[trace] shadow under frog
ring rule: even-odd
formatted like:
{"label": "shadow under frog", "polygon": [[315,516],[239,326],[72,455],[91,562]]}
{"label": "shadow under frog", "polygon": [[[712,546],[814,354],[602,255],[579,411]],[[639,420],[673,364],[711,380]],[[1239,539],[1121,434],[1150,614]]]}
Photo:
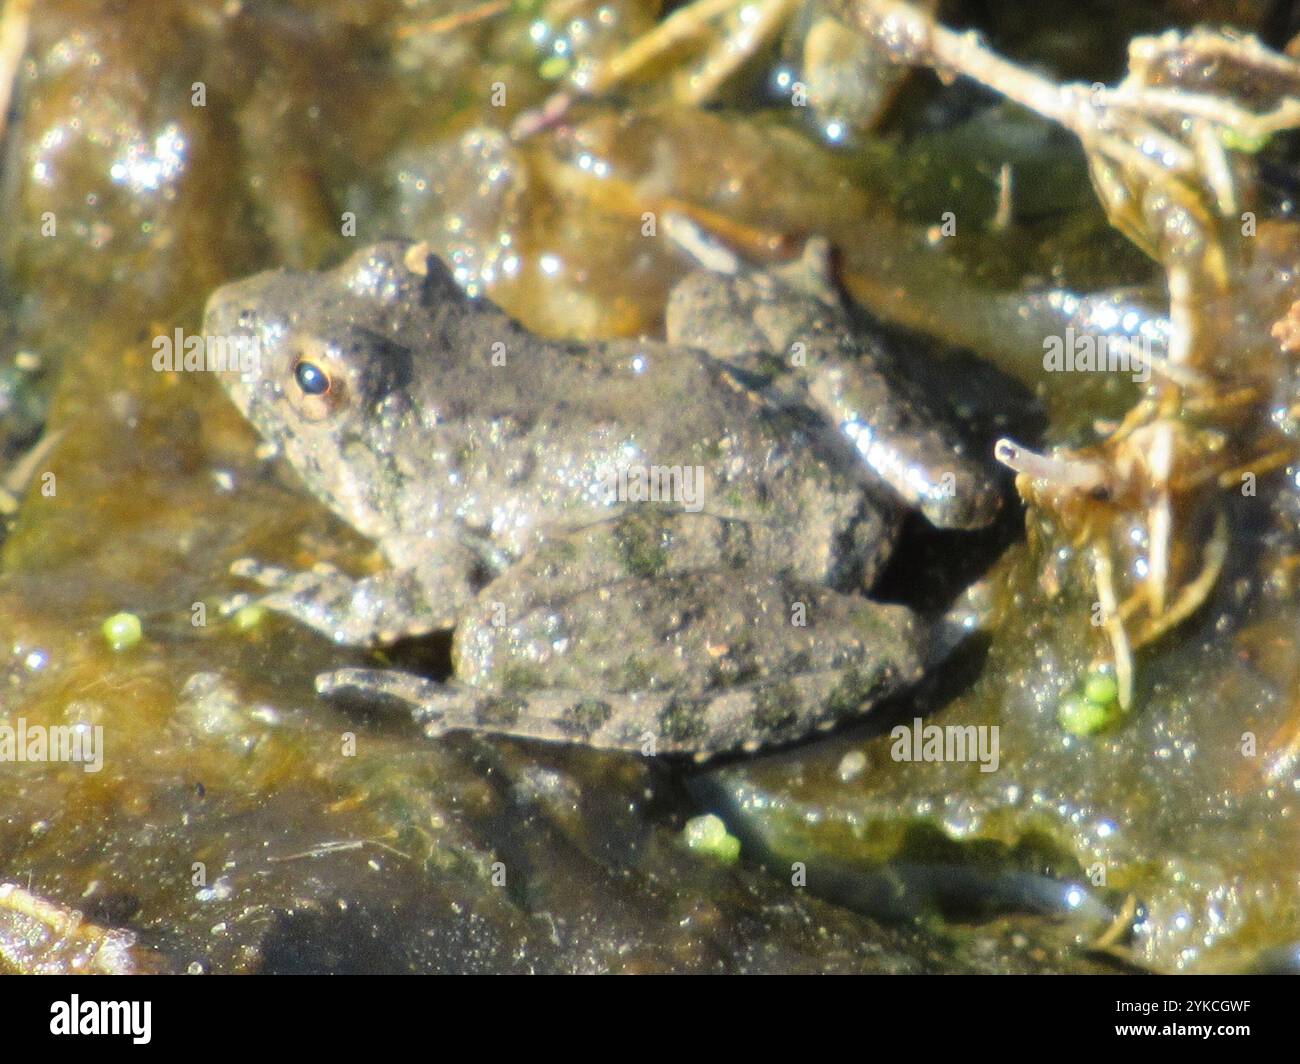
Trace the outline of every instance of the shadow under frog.
{"label": "shadow under frog", "polygon": [[[348,645],[379,645],[434,631],[453,631],[453,677],[445,684],[390,669],[343,669],[317,677],[321,693],[353,691],[399,698],[431,735],[467,729],[649,753],[711,754],[781,743],[862,713],[920,679],[929,655],[928,627],[905,606],[877,603],[864,596],[891,551],[906,510],[918,509],[937,527],[975,528],[990,523],[1000,502],[993,480],[915,398],[901,394],[867,340],[855,336],[815,244],[799,263],[777,270],[692,274],[671,293],[667,342],[564,343],[538,338],[486,300],[468,298],[426,246],[392,240],[361,250],[327,273],[271,271],[217,289],[206,307],[204,334],[257,346],[253,371],[221,373],[225,391],[265,440],[275,445],[318,499],[380,547],[388,568],[358,580],[326,566],[296,573],[244,559],[233,570],[266,589],[259,602]],[[674,490],[673,473],[692,476],[693,506]]]}

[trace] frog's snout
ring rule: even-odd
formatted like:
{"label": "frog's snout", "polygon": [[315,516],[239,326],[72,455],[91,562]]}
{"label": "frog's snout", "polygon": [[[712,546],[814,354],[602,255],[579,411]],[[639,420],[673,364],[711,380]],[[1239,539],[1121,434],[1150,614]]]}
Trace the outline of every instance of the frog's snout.
{"label": "frog's snout", "polygon": [[205,359],[204,368],[216,377],[221,387],[245,416],[249,416],[251,399],[259,381],[266,377],[265,352],[262,348],[258,331],[253,325],[257,320],[252,305],[241,291],[243,282],[217,288],[209,297],[202,318],[202,343]]}

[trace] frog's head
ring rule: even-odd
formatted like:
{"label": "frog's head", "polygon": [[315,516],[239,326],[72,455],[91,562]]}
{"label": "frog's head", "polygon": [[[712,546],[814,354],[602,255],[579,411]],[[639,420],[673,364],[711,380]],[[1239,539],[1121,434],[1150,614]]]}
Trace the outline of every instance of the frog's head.
{"label": "frog's head", "polygon": [[412,414],[406,389],[412,373],[412,352],[398,339],[402,318],[429,296],[428,287],[444,281],[430,276],[431,263],[423,246],[391,241],[365,249],[325,274],[281,270],[264,273],[217,288],[206,304],[203,332],[210,350],[215,345],[230,355],[217,374],[228,395],[265,441],[278,447],[314,493],[360,531],[377,539],[394,527],[395,477],[403,476],[392,448]]}

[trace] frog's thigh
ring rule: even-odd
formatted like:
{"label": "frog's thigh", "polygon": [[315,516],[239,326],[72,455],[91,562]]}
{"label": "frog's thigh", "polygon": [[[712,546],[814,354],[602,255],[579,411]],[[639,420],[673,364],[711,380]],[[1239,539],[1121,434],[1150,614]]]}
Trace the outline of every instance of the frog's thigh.
{"label": "frog's thigh", "polygon": [[911,611],[763,575],[736,573],[695,573],[586,590],[561,602],[544,604],[502,626],[480,625],[458,639],[457,682],[444,686],[403,673],[348,669],[321,677],[321,691],[356,690],[395,697],[411,706],[430,734],[466,729],[649,753],[686,752],[703,755],[788,741],[857,713],[920,678],[923,636]]}
{"label": "frog's thigh", "polygon": [[513,616],[467,618],[457,630],[452,653],[456,679],[467,686],[500,690],[567,688],[604,691],[716,689],[764,679],[886,661],[909,673],[920,658],[926,635],[910,610],[753,570],[707,570],[648,578],[632,578],[557,598],[546,598]]}

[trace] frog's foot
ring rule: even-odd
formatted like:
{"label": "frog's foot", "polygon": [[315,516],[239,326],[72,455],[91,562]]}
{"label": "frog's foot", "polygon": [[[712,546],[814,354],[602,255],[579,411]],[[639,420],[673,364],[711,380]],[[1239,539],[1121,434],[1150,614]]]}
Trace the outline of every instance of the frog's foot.
{"label": "frog's foot", "polygon": [[405,570],[387,570],[362,579],[352,578],[324,562],[309,570],[293,571],[245,558],[232,563],[231,574],[254,581],[270,592],[250,599],[241,595],[223,607],[223,613],[246,604],[259,605],[283,613],[344,645],[369,645],[390,643],[398,639],[454,627],[454,619],[437,615],[426,603],[424,591],[412,572]]}
{"label": "frog's foot", "polygon": [[771,272],[789,286],[823,302],[835,306],[841,303],[833,262],[833,251],[830,241],[821,236],[811,236],[805,241],[800,257],[792,262],[774,268]]}
{"label": "frog's foot", "polygon": [[771,284],[773,280],[797,292],[836,307],[841,301],[833,264],[833,250],[830,241],[820,236],[808,236],[798,259],[768,267],[760,267],[744,260],[693,219],[681,214],[669,214],[664,221],[664,232],[669,239],[694,259],[704,271],[728,278],[745,277],[761,286]]}
{"label": "frog's foot", "polygon": [[852,667],[812,672],[711,692],[636,691],[598,694],[557,689],[500,692],[435,682],[407,673],[385,670],[345,669],[317,676],[317,691],[328,696],[349,691],[395,699],[410,706],[413,717],[431,738],[459,729],[644,754],[691,754],[698,762],[728,751],[751,752],[765,746],[789,742],[864,713],[870,706],[916,682],[920,674],[884,665],[873,670]]}
{"label": "frog's foot", "polygon": [[[908,387],[894,384],[882,370],[868,359],[847,357],[841,350],[818,351],[820,370],[804,384],[809,403],[824,412],[838,428],[838,434],[870,476],[887,488],[909,508],[919,510],[934,528],[972,530],[988,527],[996,518],[1003,504],[1000,484],[983,462],[975,459],[945,418],[932,415],[927,398]],[[839,445],[836,437],[829,438],[830,446]]]}

